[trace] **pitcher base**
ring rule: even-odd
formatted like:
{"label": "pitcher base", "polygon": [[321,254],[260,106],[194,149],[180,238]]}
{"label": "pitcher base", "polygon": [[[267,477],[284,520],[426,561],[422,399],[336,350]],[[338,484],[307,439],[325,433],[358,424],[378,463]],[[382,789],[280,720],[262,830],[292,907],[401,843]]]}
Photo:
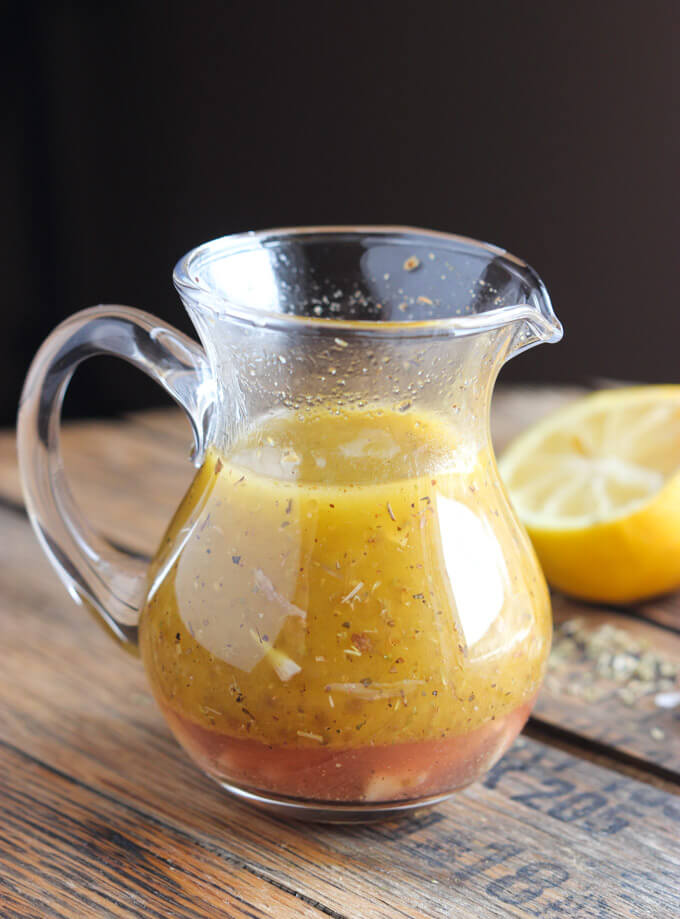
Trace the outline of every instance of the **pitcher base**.
{"label": "pitcher base", "polygon": [[309,822],[332,824],[362,824],[379,822],[385,820],[420,815],[446,800],[465,786],[440,794],[412,800],[377,803],[336,804],[329,802],[307,801],[275,795],[268,795],[220,780],[217,783],[227,792],[242,802],[274,817]]}

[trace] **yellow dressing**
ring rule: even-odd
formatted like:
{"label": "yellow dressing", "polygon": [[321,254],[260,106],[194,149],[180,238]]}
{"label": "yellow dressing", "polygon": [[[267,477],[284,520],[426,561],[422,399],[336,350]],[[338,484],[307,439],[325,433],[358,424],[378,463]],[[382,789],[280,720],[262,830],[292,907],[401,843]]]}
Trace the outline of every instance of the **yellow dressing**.
{"label": "yellow dressing", "polygon": [[546,587],[524,534],[511,517],[490,450],[476,447],[435,415],[386,409],[274,414],[250,430],[225,453],[210,452],[171,523],[152,567],[149,595],[140,624],[141,649],[155,693],[164,706],[205,731],[280,747],[348,747],[425,741],[463,735],[528,703],[538,688],[549,646],[550,610]]}

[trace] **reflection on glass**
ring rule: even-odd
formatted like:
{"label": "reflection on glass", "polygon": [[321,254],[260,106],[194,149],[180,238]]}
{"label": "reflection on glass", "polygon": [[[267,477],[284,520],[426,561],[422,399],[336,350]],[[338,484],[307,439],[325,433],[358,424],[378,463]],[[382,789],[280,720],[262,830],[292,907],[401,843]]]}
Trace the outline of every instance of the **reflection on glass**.
{"label": "reflection on glass", "polygon": [[437,509],[441,534],[444,561],[455,603],[455,608],[460,628],[469,651],[485,635],[503,608],[506,580],[505,563],[495,534],[486,528],[483,521],[464,504],[440,494],[437,498]]}

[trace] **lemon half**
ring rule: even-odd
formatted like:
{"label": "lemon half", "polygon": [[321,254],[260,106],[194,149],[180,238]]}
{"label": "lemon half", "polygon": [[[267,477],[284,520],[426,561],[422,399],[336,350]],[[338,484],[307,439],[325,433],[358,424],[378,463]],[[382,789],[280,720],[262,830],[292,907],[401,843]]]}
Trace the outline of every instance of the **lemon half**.
{"label": "lemon half", "polygon": [[529,533],[550,584],[564,592],[586,600],[617,604],[642,600],[680,587],[680,385],[653,385],[597,392],[564,407],[520,435],[506,450],[498,465],[517,512]]}

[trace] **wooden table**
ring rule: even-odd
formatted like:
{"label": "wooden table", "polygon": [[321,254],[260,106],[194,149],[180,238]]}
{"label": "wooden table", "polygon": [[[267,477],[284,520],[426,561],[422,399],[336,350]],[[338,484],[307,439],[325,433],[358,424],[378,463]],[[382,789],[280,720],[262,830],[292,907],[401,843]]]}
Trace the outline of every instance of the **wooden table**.
{"label": "wooden table", "polygon": [[[3,644],[0,672],[0,917],[85,919],[89,917],[330,917],[349,919],[411,917],[646,917],[680,917],[680,708],[662,709],[647,695],[636,706],[625,705],[613,686],[599,686],[595,703],[567,691],[593,665],[582,658],[551,673],[526,732],[483,782],[470,787],[436,809],[403,821],[349,828],[288,824],[256,813],[230,799],[194,767],[175,743],[151,699],[139,661],[121,651],[67,596],[38,546],[23,510],[16,468],[13,432],[0,436],[0,623]],[[170,409],[113,421],[73,424],[64,431],[68,475],[83,507],[117,543],[145,553],[152,549],[190,477],[187,428],[180,414]],[[680,661],[680,602],[672,599],[627,611],[588,608],[556,596],[555,609],[558,621],[581,614],[594,626],[604,621],[643,638],[673,661]],[[509,435],[574,393],[512,390],[499,393],[494,405],[494,433],[500,447]]]}

